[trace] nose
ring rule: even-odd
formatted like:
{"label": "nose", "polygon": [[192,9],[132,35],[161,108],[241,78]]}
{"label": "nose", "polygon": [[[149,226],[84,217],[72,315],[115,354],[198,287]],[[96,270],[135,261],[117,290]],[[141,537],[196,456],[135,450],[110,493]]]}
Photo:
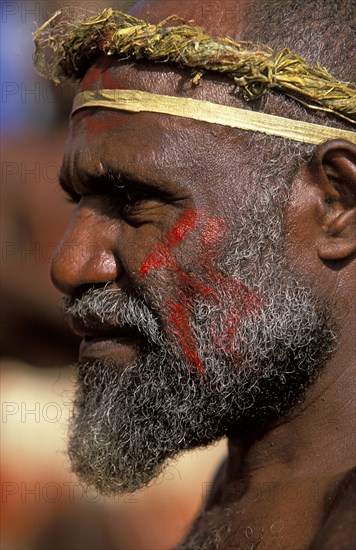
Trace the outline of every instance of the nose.
{"label": "nose", "polygon": [[86,207],[77,207],[67,230],[57,248],[51,262],[51,277],[54,284],[63,294],[74,295],[80,288],[109,283],[119,280],[122,274],[122,268],[116,257],[113,221],[96,213],[94,209]]}

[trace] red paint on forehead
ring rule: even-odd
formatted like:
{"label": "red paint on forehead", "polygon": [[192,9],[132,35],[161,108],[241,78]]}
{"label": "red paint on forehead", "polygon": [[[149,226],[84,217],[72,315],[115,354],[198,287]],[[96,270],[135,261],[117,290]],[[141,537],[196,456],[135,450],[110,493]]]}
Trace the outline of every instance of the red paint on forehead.
{"label": "red paint on forehead", "polygon": [[104,70],[102,77],[103,85],[104,89],[116,89],[120,88],[117,77],[116,77],[114,72],[110,70],[106,70],[105,72]]}
{"label": "red paint on forehead", "polygon": [[[78,116],[84,112],[86,129],[85,128],[86,137],[89,141],[100,133],[107,132],[119,127],[123,123],[124,119],[116,116],[113,112],[108,109],[92,107],[94,108],[84,109],[75,114],[73,123],[75,128],[77,125]],[[88,70],[83,79],[81,85],[81,91],[86,91],[104,89],[115,89],[119,88],[117,79],[112,70],[93,66]],[[98,110],[106,115],[102,117],[92,116],[99,111]],[[129,115],[129,113],[124,113],[125,115]],[[84,120],[80,117],[80,121]]]}
{"label": "red paint on forehead", "polygon": [[84,77],[81,83],[81,91],[93,90],[102,88],[102,84],[103,69],[95,66],[92,66],[87,72]]}
{"label": "red paint on forehead", "polygon": [[[87,114],[85,119],[86,129],[86,138],[89,140],[101,133],[116,129],[119,126],[117,118],[110,116],[106,116],[101,118],[94,116],[94,112],[91,108],[91,112]],[[110,137],[108,134],[108,138]]]}
{"label": "red paint on forehead", "polygon": [[95,90],[104,89],[116,89],[120,88],[119,82],[117,76],[114,71],[110,66],[105,66],[110,64],[110,59],[108,58],[105,65],[100,67],[96,66],[92,66],[86,73],[82,80],[81,85],[81,91]]}

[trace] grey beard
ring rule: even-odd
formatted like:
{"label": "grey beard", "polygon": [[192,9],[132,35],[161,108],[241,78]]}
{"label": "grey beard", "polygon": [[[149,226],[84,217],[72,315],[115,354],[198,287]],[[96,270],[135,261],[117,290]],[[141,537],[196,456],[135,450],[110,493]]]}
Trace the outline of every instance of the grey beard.
{"label": "grey beard", "polygon": [[[224,311],[216,311],[202,302],[195,304],[192,325],[200,355],[205,368],[205,379],[188,367],[180,348],[167,340],[153,314],[143,302],[132,296],[125,300],[125,294],[119,291],[95,290],[71,307],[86,316],[89,308],[99,316],[109,307],[112,318],[139,326],[147,339],[147,347],[140,361],[121,372],[120,367],[111,360],[89,362],[79,365],[78,376],[79,383],[71,429],[69,452],[74,472],[88,484],[107,494],[135,491],[158,475],[168,459],[187,449],[209,444],[250,421],[260,428],[292,407],[315,377],[331,350],[335,338],[326,308],[317,304],[308,290],[292,280],[276,291],[259,315],[242,323],[234,337],[235,342],[226,350],[215,346],[212,332],[224,327]],[[123,298],[127,305],[122,307]]]}
{"label": "grey beard", "polygon": [[[89,485],[106,494],[115,494],[134,491],[147,484],[161,472],[168,459],[187,449],[209,444],[229,433],[241,430],[252,423],[255,429],[261,429],[293,406],[317,375],[334,348],[336,337],[328,307],[316,299],[309,288],[290,273],[282,250],[283,218],[282,211],[287,195],[281,187],[273,188],[270,181],[260,182],[258,196],[252,197],[236,217],[242,225],[235,228],[236,239],[232,239],[222,254],[219,268],[221,272],[228,273],[251,287],[263,297],[263,308],[252,316],[245,316],[229,335],[229,345],[216,345],[227,341],[227,315],[232,312],[231,295],[224,287],[213,287],[219,298],[214,304],[204,299],[191,299],[192,308],[190,322],[199,355],[205,370],[204,378],[190,367],[176,339],[164,329],[164,298],[153,294],[104,289],[93,289],[77,300],[67,302],[66,312],[95,324],[106,321],[118,326],[125,324],[138,328],[145,338],[146,345],[138,362],[123,369],[111,359],[80,364],[78,370],[78,386],[70,432],[69,452],[74,472]],[[165,287],[165,273],[155,276],[155,290]]]}

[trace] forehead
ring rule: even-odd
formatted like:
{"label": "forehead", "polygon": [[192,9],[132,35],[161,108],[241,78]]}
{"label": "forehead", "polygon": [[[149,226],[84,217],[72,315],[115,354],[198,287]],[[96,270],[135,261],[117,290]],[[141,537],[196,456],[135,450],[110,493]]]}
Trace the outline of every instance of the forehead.
{"label": "forehead", "polygon": [[[167,66],[157,66],[147,63],[128,63],[112,62],[110,58],[103,56],[88,70],[81,83],[79,92],[105,89],[138,90],[160,95],[167,95],[215,101],[220,104],[241,106],[242,102],[238,100],[233,91],[233,85],[223,79],[207,78],[201,85],[197,86],[192,83],[191,77],[187,71],[173,69]],[[131,114],[126,112],[93,107],[84,109],[74,114],[72,121],[73,134],[84,133],[87,141],[95,141],[98,145],[106,136],[124,133],[127,140],[132,134],[142,147],[149,145],[148,139],[157,146],[159,137],[171,141],[172,136],[176,140],[194,143],[194,150],[197,151],[197,138],[207,140],[216,136],[236,137],[238,132],[218,125],[200,122],[176,116],[148,113]],[[145,129],[148,133],[141,134]]]}
{"label": "forehead", "polygon": [[[203,167],[207,178],[210,170],[216,179],[218,159],[220,166],[220,176],[224,177],[224,166],[232,165],[226,160],[230,152],[234,163],[239,147],[243,147],[244,137],[229,128],[173,116],[148,113],[133,114],[99,108],[90,108],[75,113],[72,120],[72,131],[67,152],[82,159],[85,163],[110,164],[119,160],[121,164],[134,164],[137,170],[144,168],[150,170],[150,162],[154,171],[163,173],[165,163],[177,172],[188,171],[190,176]],[[200,86],[194,86],[190,72],[163,64],[118,61],[111,57],[102,56],[87,72],[80,85],[79,91],[103,89],[133,89],[154,93],[214,101],[223,105],[246,107],[235,95],[233,83],[222,77],[205,77]],[[131,11],[134,16],[156,23],[173,14],[186,20],[194,20],[195,24],[204,26],[207,31],[217,35],[238,36],[246,1],[235,2],[234,18],[229,10],[214,14],[212,22],[210,10],[206,11],[206,2],[202,0],[193,0],[183,3],[176,0],[143,0]]]}
{"label": "forehead", "polygon": [[[73,173],[75,167],[90,173],[96,173],[109,167],[142,180],[151,180],[159,178],[163,183],[174,178],[181,181],[201,182],[203,177],[216,190],[216,179],[231,183],[231,166],[236,165],[237,154],[243,150],[245,139],[237,132],[227,128],[212,124],[199,122],[174,116],[149,113],[130,113],[99,108],[86,108],[75,113],[72,119],[71,135],[66,150],[65,163],[70,164]],[[80,85],[80,91],[103,89],[135,89],[155,93],[210,100],[214,99],[223,104],[241,104],[232,93],[232,85],[222,79],[218,82],[209,78],[199,86],[192,85],[190,75],[185,71],[175,70],[167,66],[154,66],[144,63],[134,64],[113,62],[106,57],[102,57],[89,69]]]}
{"label": "forehead", "polygon": [[198,85],[192,83],[193,73],[187,69],[180,69],[164,63],[152,63],[144,61],[131,62],[120,60],[116,60],[111,57],[102,55],[88,70],[80,83],[79,92],[83,91],[103,89],[136,89],[153,93],[207,100],[225,105],[246,108],[246,103],[239,98],[238,90],[234,86],[232,80],[222,76],[205,74]]}
{"label": "forehead", "polygon": [[[72,120],[71,136],[66,151],[65,163],[73,166],[75,162],[97,173],[101,166],[119,163],[121,168],[135,166],[136,172],[144,171],[143,178],[148,178],[153,171],[165,179],[165,169],[169,165],[171,174],[180,174],[188,181],[198,176],[205,179],[208,186],[211,177],[215,182],[209,186],[215,187],[217,179],[231,183],[232,174],[236,173],[238,158],[242,159],[249,135],[226,127],[172,116],[149,113],[139,113],[135,114],[98,108],[89,108],[75,113]],[[246,108],[246,104],[237,98],[232,81],[216,75],[204,77],[199,86],[194,85],[189,71],[163,64],[117,61],[112,57],[101,56],[87,72],[81,83],[79,91],[102,89],[135,89],[146,92],[207,100],[226,105]],[[229,0],[219,3],[219,9],[204,0],[192,0],[185,2],[178,0],[142,0],[130,11],[134,16],[156,24],[172,14],[200,25],[214,36],[228,36],[238,40],[245,25],[245,15],[249,0]]]}

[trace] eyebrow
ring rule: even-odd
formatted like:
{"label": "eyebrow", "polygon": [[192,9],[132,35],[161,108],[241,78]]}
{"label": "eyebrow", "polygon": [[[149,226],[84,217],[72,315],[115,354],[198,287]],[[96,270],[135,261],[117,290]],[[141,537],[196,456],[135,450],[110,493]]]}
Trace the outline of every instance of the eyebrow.
{"label": "eyebrow", "polygon": [[[74,173],[79,184],[90,191],[101,193],[124,190],[129,187],[133,187],[138,188],[143,187],[148,190],[167,195],[170,194],[162,188],[162,183],[155,181],[155,182],[144,180],[138,175],[134,177],[116,169],[111,167],[97,174],[78,169],[78,163],[74,160]],[[64,192],[73,198],[79,198],[80,194],[75,190],[75,186],[71,183],[72,177],[69,176],[69,163],[63,163],[60,171],[58,183]]]}

